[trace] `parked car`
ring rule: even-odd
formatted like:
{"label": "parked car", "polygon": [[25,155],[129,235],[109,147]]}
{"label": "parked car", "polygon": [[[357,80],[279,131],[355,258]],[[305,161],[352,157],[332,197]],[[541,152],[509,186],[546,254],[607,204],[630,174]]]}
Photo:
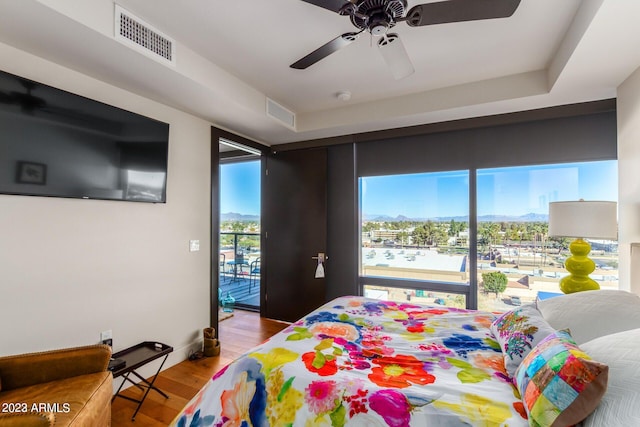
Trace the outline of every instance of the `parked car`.
{"label": "parked car", "polygon": [[520,306],[522,303],[519,297],[515,296],[512,296],[511,299],[511,305],[518,306]]}
{"label": "parked car", "polygon": [[436,298],[434,301],[435,304],[444,305],[446,305],[446,301],[442,298]]}

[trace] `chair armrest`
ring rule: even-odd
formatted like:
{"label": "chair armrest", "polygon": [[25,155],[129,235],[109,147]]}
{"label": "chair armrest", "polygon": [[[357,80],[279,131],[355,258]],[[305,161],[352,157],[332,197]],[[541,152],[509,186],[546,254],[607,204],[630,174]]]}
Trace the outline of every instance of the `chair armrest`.
{"label": "chair armrest", "polygon": [[86,374],[101,372],[107,370],[111,354],[111,347],[102,344],[98,345],[79,347],[18,355],[0,357],[0,378],[2,390],[9,390]]}
{"label": "chair armrest", "polygon": [[52,413],[46,413],[28,412],[26,413],[8,413],[0,414],[0,426],[5,427],[22,427],[26,426],[35,427],[49,427],[55,425],[55,415]]}

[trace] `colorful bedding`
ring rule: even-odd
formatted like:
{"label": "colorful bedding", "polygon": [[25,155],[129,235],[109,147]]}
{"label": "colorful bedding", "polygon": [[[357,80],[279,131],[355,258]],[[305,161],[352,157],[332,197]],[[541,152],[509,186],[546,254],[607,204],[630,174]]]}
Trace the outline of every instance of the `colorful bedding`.
{"label": "colorful bedding", "polygon": [[392,426],[528,426],[521,400],[505,371],[502,353],[489,328],[495,316],[490,313],[452,308],[374,300],[361,297],[341,297],[326,304],[236,360],[214,376],[173,421],[176,426]]}

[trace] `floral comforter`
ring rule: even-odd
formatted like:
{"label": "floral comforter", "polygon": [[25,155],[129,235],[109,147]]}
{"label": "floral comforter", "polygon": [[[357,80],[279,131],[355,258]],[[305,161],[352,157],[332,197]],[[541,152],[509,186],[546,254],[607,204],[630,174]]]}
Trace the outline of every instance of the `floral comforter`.
{"label": "floral comforter", "polygon": [[233,362],[214,376],[172,422],[178,426],[392,426],[528,426],[523,406],[505,371],[502,352],[488,329],[495,316],[490,313],[452,308],[383,301],[357,297],[341,297],[326,304]]}

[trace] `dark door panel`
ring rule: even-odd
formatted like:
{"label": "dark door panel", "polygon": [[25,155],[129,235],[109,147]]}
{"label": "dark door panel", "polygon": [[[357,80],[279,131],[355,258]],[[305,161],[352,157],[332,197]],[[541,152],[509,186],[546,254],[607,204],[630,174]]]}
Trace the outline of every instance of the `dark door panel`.
{"label": "dark door panel", "polygon": [[[327,149],[315,149],[280,152],[268,157],[264,191],[265,197],[263,201],[264,210],[263,221],[266,238],[265,256],[262,261],[265,269],[265,290],[264,313],[265,317],[289,321],[295,321],[325,302],[325,278],[314,278],[318,262],[311,258],[326,251],[327,219]],[[324,268],[331,268],[329,260]]]}

